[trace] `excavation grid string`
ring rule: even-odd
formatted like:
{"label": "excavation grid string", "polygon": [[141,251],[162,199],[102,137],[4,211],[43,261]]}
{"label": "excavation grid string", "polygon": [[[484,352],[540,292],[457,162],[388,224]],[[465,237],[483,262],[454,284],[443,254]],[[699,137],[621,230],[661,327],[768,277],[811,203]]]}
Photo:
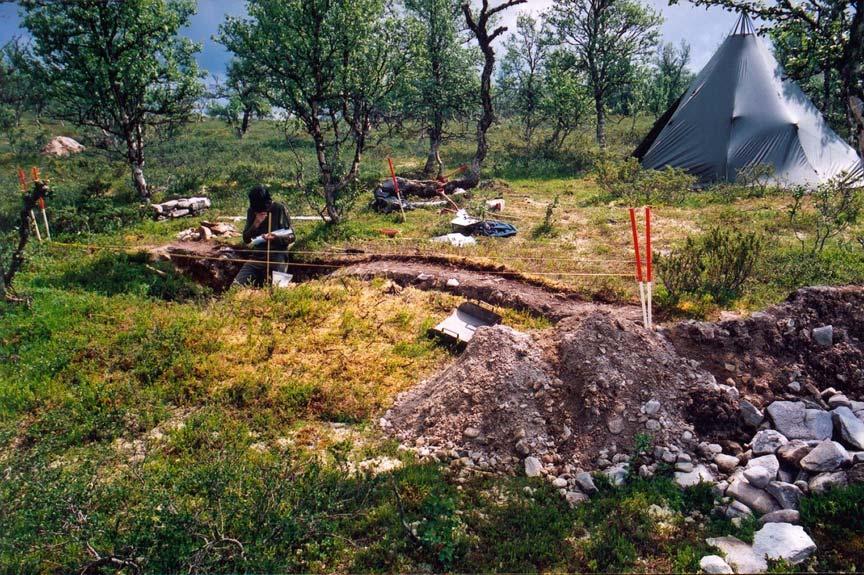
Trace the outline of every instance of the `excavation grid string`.
{"label": "excavation grid string", "polygon": [[[597,272],[533,272],[490,270],[471,270],[482,274],[506,276],[532,276],[577,277],[633,277],[633,273]],[[125,252],[143,249],[132,246],[118,246],[76,243],[53,242],[48,246],[88,250],[95,250],[119,252]],[[351,253],[319,251],[298,251],[285,250],[281,251],[272,251],[271,254],[279,254],[286,253],[290,254],[331,255],[336,254],[348,257],[405,257],[410,254]],[[261,263],[262,260],[233,258],[192,254],[171,253],[166,255],[170,258],[238,263]],[[347,262],[328,264],[319,263],[287,262],[288,266],[304,268],[323,268],[336,269],[365,262],[361,261],[352,262]],[[582,260],[600,263],[612,263],[617,260]]]}

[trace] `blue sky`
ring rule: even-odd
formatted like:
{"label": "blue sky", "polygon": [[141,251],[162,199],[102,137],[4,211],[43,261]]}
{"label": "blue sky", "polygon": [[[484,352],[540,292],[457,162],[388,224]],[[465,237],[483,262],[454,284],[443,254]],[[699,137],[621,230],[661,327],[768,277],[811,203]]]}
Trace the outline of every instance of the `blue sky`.
{"label": "blue sky", "polygon": [[[691,43],[691,67],[695,73],[705,64],[734,24],[737,16],[718,8],[696,8],[684,0],[679,5],[668,6],[666,0],[648,0],[648,4],[662,13],[665,19],[662,29],[664,40],[677,43],[683,39]],[[218,74],[224,71],[228,56],[223,48],[211,39],[226,15],[242,15],[245,11],[245,0],[198,0],[199,9],[185,33],[194,40],[203,44],[203,48],[198,57],[199,64],[209,72]],[[0,3],[0,45],[17,35],[21,35],[16,5],[12,3]],[[552,5],[552,0],[530,0],[524,5],[520,6],[506,14],[504,22],[513,28],[518,11],[540,12]]]}

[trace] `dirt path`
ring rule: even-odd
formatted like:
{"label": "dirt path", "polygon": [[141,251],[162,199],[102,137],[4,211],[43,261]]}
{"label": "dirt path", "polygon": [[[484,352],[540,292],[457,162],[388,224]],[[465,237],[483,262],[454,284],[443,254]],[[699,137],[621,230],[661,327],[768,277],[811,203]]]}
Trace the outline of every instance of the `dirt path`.
{"label": "dirt path", "polygon": [[467,268],[461,263],[430,262],[425,260],[389,259],[377,259],[347,265],[333,272],[333,276],[352,276],[368,279],[375,277],[385,277],[402,286],[411,286],[418,289],[443,291],[498,306],[522,310],[557,322],[570,316],[581,316],[594,311],[605,310],[612,312],[617,316],[633,321],[638,321],[642,314],[637,306],[622,304],[609,304],[586,301],[573,292],[557,291],[550,287],[543,286],[517,274],[504,274],[498,272]]}

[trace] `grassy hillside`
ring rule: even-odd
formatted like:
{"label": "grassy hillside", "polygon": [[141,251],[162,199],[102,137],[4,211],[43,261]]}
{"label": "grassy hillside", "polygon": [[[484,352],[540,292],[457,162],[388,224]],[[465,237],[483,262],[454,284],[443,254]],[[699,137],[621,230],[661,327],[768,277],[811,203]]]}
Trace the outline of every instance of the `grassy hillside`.
{"label": "grassy hillside", "polygon": [[[133,202],[126,166],[94,150],[69,159],[46,159],[0,141],[0,225],[9,236],[18,199],[15,166],[38,164],[57,192],[49,204],[56,241],[92,247],[33,244],[15,286],[32,304],[0,304],[0,572],[71,572],[93,563],[94,569],[155,572],[576,571],[694,571],[706,551],[705,536],[752,533],[753,526],[707,517],[713,502],[709,489],[678,490],[665,475],[616,490],[604,484],[592,502],[571,510],[549,485],[520,478],[479,478],[455,483],[441,466],[420,463],[378,432],[373,423],[397,394],[449,363],[453,355],[428,338],[425,332],[460,302],[455,296],[409,289],[394,291],[382,281],[319,279],[276,293],[232,291],[220,298],[137,251],[167,242],[195,221],[153,222]],[[485,239],[471,249],[442,248],[425,240],[448,230],[449,215],[423,210],[408,213],[406,222],[367,209],[369,183],[386,175],[386,155],[393,155],[399,172],[417,171],[424,156],[424,141],[407,137],[387,139],[367,155],[363,176],[367,192],[358,198],[347,223],[334,229],[317,222],[298,222],[298,252],[353,246],[379,253],[459,253],[486,263],[498,263],[607,299],[634,300],[627,211],[598,185],[591,169],[600,154],[590,142],[590,129],[555,155],[524,148],[505,124],[496,128],[488,174],[492,183],[478,190],[468,205],[477,210],[485,199],[503,196],[507,203],[501,218],[516,224],[521,234],[509,240]],[[864,251],[853,238],[864,233],[861,223],[840,235],[819,255],[805,251],[787,214],[793,198],[784,191],[723,187],[699,191],[655,210],[655,247],[662,252],[717,224],[760,231],[767,245],[753,277],[730,307],[748,311],[776,301],[803,284],[864,282]],[[154,148],[145,172],[159,199],[207,192],[215,204],[208,218],[244,214],[247,188],[264,181],[295,215],[314,213],[295,184],[298,157],[306,179],[315,178],[309,141],[287,139],[272,123],[260,122],[242,142],[216,121],[190,125],[177,140]],[[624,155],[650,123],[646,118],[632,134],[629,120],[615,126],[613,154]],[[666,308],[667,315],[718,313],[718,305],[698,299]],[[826,568],[846,569],[855,558],[830,552],[836,532],[820,540]],[[545,320],[502,309],[507,324],[526,330],[546,326]],[[471,144],[465,140],[449,144],[443,157],[451,167],[470,158]],[[828,501],[807,519],[817,525],[835,507]],[[67,127],[49,125],[46,132],[78,136]],[[402,231],[394,241],[379,234],[382,227]],[[652,503],[670,508],[668,517],[649,512]],[[839,496],[860,503],[860,489]],[[566,275],[620,273],[622,277]]]}

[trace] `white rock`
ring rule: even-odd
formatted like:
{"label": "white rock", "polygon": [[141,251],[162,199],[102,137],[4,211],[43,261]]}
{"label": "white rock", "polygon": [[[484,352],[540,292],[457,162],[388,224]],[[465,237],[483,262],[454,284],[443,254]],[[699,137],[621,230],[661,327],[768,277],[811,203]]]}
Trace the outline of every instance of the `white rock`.
{"label": "white rock", "polygon": [[716,555],[710,555],[701,558],[699,565],[702,572],[709,574],[730,574],[734,573],[730,565],[722,558]]}
{"label": "white rock", "polygon": [[707,543],[723,552],[726,562],[738,573],[762,573],[766,571],[768,566],[766,561],[763,556],[757,555],[751,546],[737,538],[730,536],[725,537],[711,538],[706,540]]}
{"label": "white rock", "polygon": [[527,477],[537,477],[541,475],[543,468],[542,464],[538,458],[534,457],[526,457],[524,463],[525,473]]}
{"label": "white rock", "polygon": [[740,461],[738,457],[721,453],[716,455],[713,462],[717,465],[719,470],[724,473],[730,473],[737,467]]}
{"label": "white rock", "polygon": [[447,280],[446,285],[449,287],[458,287],[460,284],[459,280],[455,278],[451,278]]}
{"label": "white rock", "polygon": [[580,472],[575,475],[574,479],[579,487],[582,491],[589,494],[598,492],[598,490],[596,486],[590,473],[584,472]]}
{"label": "white rock", "polygon": [[676,484],[683,488],[694,486],[701,482],[710,483],[714,483],[716,480],[710,469],[704,465],[698,464],[693,471],[687,472],[674,472],[674,480]]}
{"label": "white rock", "polygon": [[558,477],[553,480],[552,485],[557,488],[566,488],[567,486],[567,480],[562,477]]}
{"label": "white rock", "polygon": [[762,467],[768,470],[772,480],[774,479],[779,471],[780,467],[779,461],[776,456],[772,454],[753,458],[748,462],[747,467],[748,469],[758,467]]}
{"label": "white rock", "polygon": [[644,413],[649,416],[653,416],[657,414],[660,410],[661,406],[660,402],[655,399],[652,399],[644,404],[643,409]]}
{"label": "white rock", "polygon": [[614,465],[604,470],[603,472],[614,486],[619,486],[623,484],[629,472],[629,463],[623,462]]}
{"label": "white rock", "polygon": [[760,489],[765,488],[770,482],[774,480],[769,469],[765,467],[758,466],[745,469],[744,476],[752,486]]}
{"label": "white rock", "polygon": [[773,497],[763,489],[756,488],[742,479],[737,479],[732,482],[727,490],[726,495],[748,506],[748,507],[761,514],[766,514],[780,509],[781,507]]}
{"label": "white rock", "polygon": [[801,526],[793,525],[789,523],[766,523],[754,536],[753,551],[761,557],[773,560],[784,560],[794,565],[802,562],[816,551],[816,545]]}

